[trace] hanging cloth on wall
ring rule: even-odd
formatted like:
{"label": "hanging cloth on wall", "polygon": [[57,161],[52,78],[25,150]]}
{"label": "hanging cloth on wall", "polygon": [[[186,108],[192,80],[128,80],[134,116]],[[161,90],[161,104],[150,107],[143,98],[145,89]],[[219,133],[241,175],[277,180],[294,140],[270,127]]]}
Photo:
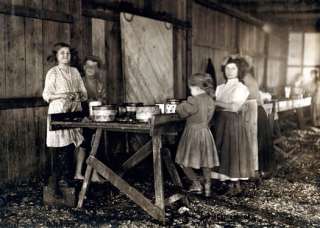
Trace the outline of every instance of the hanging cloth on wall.
{"label": "hanging cloth on wall", "polygon": [[206,73],[210,74],[212,76],[213,84],[214,89],[216,89],[217,85],[216,75],[214,66],[212,62],[211,58],[209,58],[208,61],[206,69]]}

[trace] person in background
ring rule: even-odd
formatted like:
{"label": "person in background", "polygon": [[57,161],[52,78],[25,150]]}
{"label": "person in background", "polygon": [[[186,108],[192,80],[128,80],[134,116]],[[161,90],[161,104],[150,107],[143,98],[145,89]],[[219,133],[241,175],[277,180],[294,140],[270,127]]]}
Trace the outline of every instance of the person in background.
{"label": "person in background", "polygon": [[194,171],[193,169],[202,169],[204,177],[204,188],[205,196],[209,197],[211,194],[211,168],[219,165],[218,155],[213,137],[209,128],[209,123],[214,113],[215,107],[214,101],[212,97],[214,93],[212,81],[212,77],[208,74],[204,73],[199,73],[191,76],[188,81],[188,85],[192,96],[188,97],[187,101],[183,102],[177,106],[176,111],[180,117],[187,119],[185,128],[180,140],[179,143],[175,160],[182,168],[187,177],[193,182],[189,190],[189,191],[197,194],[201,194],[203,190],[200,178]]}
{"label": "person in background", "polygon": [[243,119],[245,126],[246,130],[246,134],[248,138],[248,148],[249,156],[248,156],[250,160],[248,164],[250,165],[251,173],[255,173],[258,175],[259,164],[258,157],[258,139],[257,132],[258,110],[258,105],[262,105],[262,103],[259,92],[259,87],[257,82],[253,76],[254,73],[252,65],[253,65],[253,59],[249,56],[244,56],[243,59],[245,61],[241,61],[244,72],[239,79],[241,81],[246,85],[249,91],[249,95],[245,104],[243,108]]}
{"label": "person in background", "polygon": [[319,72],[315,69],[314,69],[310,72],[314,82],[315,86],[314,93],[313,91],[312,98],[312,122],[314,126],[319,127],[320,125],[320,81]]}
{"label": "person in background", "polygon": [[[51,56],[48,57],[48,60],[54,60],[58,64],[47,71],[43,93],[43,99],[49,103],[48,114],[63,113],[81,111],[81,102],[87,100],[87,92],[80,74],[76,68],[70,66],[70,61],[71,57],[70,50],[70,46],[65,43],[61,42],[55,44]],[[51,189],[56,196],[61,196],[60,186],[68,186],[68,181],[72,178],[71,175],[72,158],[75,147],[79,147],[83,140],[81,129],[76,129],[50,130],[50,121],[48,117],[47,126],[47,134],[46,143],[51,155],[52,168],[49,180],[49,189]]]}
{"label": "person in background", "polygon": [[[243,59],[238,57],[231,57],[226,58],[222,65],[222,71],[226,80],[226,82],[218,86],[216,92],[216,106],[221,109],[217,114],[215,126],[215,140],[220,160],[219,177],[221,181],[230,180],[229,190],[228,194],[238,194],[241,190],[240,180],[247,180],[251,177],[254,177],[255,173],[253,172],[249,163],[250,161],[248,150],[248,144],[245,127],[243,121],[242,109],[250,93],[248,87],[238,80],[244,76],[245,70],[243,67]],[[212,173],[213,178],[215,173]]]}
{"label": "person in background", "polygon": [[[100,73],[101,61],[99,57],[95,56],[87,56],[84,61],[83,68],[85,74],[84,79],[84,83],[87,90],[88,96],[88,100],[82,103],[83,110],[86,116],[89,116],[89,101],[101,101],[102,103],[106,103],[106,92],[105,87],[100,78]],[[93,136],[95,133],[95,129],[84,128],[83,131],[84,140],[77,152],[76,167],[74,179],[82,180],[84,177],[82,174],[82,169],[85,158],[91,151],[91,144]],[[97,182],[102,181],[95,169],[92,176],[92,181]]]}
{"label": "person in background", "polygon": [[259,86],[257,81],[254,76],[253,61],[250,56],[243,56],[246,61],[244,78],[242,79],[244,83],[249,89],[249,98],[248,96],[250,111],[246,114],[249,115],[247,129],[252,156],[254,160],[253,167],[255,171],[259,170],[261,177],[267,177],[272,171],[273,166],[274,162],[274,155],[272,137],[272,133],[269,121],[265,110],[263,107],[263,102],[259,90]]}
{"label": "person in background", "polygon": [[293,85],[291,89],[290,97],[295,98],[301,98],[306,91],[307,87],[305,84],[304,79],[302,74],[298,73],[295,78]]}

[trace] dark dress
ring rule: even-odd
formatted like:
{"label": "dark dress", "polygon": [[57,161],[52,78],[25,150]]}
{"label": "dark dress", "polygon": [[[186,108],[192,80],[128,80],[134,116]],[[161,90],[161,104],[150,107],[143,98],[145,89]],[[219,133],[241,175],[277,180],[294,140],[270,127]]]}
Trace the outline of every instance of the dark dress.
{"label": "dark dress", "polygon": [[269,121],[266,112],[262,106],[263,105],[259,105],[258,108],[258,136],[259,166],[259,170],[264,172],[268,172],[271,171],[275,163],[273,144],[272,137],[272,133]]}
{"label": "dark dress", "polygon": [[219,161],[215,144],[213,137],[209,128],[209,123],[213,115],[215,107],[214,101],[210,96],[205,93],[196,96],[188,97],[188,100],[178,105],[176,110],[179,115],[183,118],[187,118],[186,125],[178,146],[176,158],[175,162],[185,167],[189,167],[198,169],[203,167],[210,168],[214,167],[219,165]]}
{"label": "dark dress", "polygon": [[245,127],[243,123],[242,118],[243,118],[241,113],[224,111],[220,111],[217,115],[216,120],[216,130],[215,135],[216,145],[219,152],[220,162],[221,162],[219,172],[226,175],[231,178],[247,178],[253,176],[254,174],[249,164],[250,158],[248,151],[249,151],[249,144],[247,135]]}

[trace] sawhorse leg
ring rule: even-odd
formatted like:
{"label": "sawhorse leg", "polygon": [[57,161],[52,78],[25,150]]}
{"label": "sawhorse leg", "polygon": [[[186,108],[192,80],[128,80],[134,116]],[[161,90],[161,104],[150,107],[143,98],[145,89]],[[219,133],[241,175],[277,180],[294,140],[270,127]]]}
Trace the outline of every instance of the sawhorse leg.
{"label": "sawhorse leg", "polygon": [[[80,193],[77,207],[80,208],[82,207],[85,196],[90,183],[93,169],[91,165],[87,163],[87,166],[84,179]],[[96,134],[95,133],[93,144],[90,155],[91,156],[95,157],[96,154],[98,149],[99,144],[101,139],[102,129],[97,129]]]}
{"label": "sawhorse leg", "polygon": [[155,133],[152,138],[153,157],[154,177],[155,200],[155,205],[161,209],[161,212],[164,219],[165,216],[165,203],[164,199],[163,178],[162,168],[161,149],[162,144],[161,139],[161,134],[157,133]]}

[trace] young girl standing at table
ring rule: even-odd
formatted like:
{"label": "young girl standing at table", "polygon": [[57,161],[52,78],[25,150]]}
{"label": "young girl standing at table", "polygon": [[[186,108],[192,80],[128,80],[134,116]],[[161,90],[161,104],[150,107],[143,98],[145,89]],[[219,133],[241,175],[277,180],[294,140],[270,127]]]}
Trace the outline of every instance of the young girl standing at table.
{"label": "young girl standing at table", "polygon": [[211,179],[210,172],[212,167],[219,166],[218,156],[214,140],[209,127],[209,123],[213,115],[215,108],[214,100],[212,95],[214,94],[212,79],[210,75],[203,73],[198,73],[191,76],[188,81],[188,85],[192,96],[188,97],[187,101],[183,102],[177,106],[176,112],[178,113],[180,117],[187,119],[185,128],[180,140],[177,151],[176,160],[175,160],[182,168],[186,175],[192,182],[192,184],[189,191],[194,193],[201,194],[203,190],[201,183],[201,178],[195,173],[193,169],[202,169],[205,182],[204,181],[205,196],[209,197],[211,193]]}

